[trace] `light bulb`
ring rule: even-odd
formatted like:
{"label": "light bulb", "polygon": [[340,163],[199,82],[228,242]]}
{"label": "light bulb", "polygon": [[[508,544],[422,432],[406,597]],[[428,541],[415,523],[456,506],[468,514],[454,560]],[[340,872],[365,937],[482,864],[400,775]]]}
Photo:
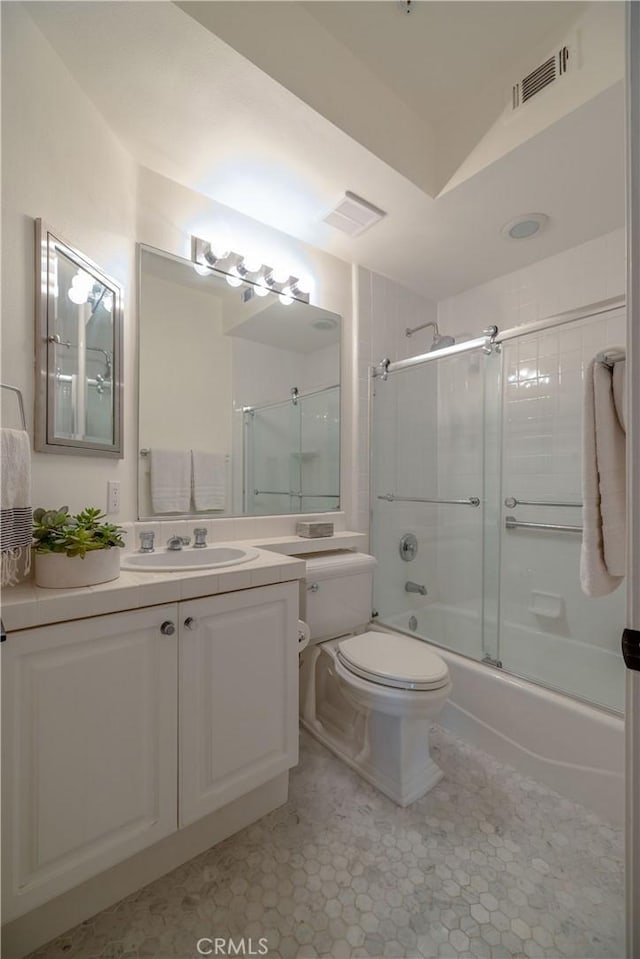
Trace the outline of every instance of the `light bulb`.
{"label": "light bulb", "polygon": [[258,259],[252,255],[248,255],[242,259],[242,264],[245,270],[250,273],[257,273],[261,270],[262,266],[262,262]]}
{"label": "light bulb", "polygon": [[194,269],[196,273],[202,276],[206,276],[210,275],[211,271],[208,266],[198,263],[194,263]]}
{"label": "light bulb", "polygon": [[228,284],[233,287],[238,287],[242,285],[243,281],[242,277],[241,277],[233,273],[231,273],[226,275],[225,279]]}
{"label": "light bulb", "polygon": [[295,285],[298,291],[303,294],[310,294],[313,286],[313,282],[309,276],[304,276],[297,280]]}
{"label": "light bulb", "polygon": [[82,270],[78,270],[72,279],[72,287],[76,289],[86,289],[87,293],[92,287],[94,282],[92,277],[89,274]]}
{"label": "light bulb", "polygon": [[263,297],[268,295],[270,291],[263,283],[257,283],[254,287],[254,291],[257,296]]}
{"label": "light bulb", "polygon": [[290,291],[285,288],[279,295],[279,299],[282,305],[289,305],[293,303],[294,298],[290,295]]}
{"label": "light bulb", "polygon": [[72,286],[67,292],[68,298],[74,303],[78,305],[86,303],[88,299],[88,290],[77,285],[76,286]]}
{"label": "light bulb", "polygon": [[280,285],[286,283],[289,279],[290,273],[281,267],[273,267],[267,279],[268,282]]}

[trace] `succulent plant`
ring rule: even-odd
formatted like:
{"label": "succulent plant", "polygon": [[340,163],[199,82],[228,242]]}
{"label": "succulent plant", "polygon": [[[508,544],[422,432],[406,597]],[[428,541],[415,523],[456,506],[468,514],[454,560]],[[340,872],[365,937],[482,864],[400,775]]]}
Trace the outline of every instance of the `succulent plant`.
{"label": "succulent plant", "polygon": [[65,506],[57,509],[47,510],[38,507],[33,514],[33,543],[36,553],[42,554],[51,553],[63,553],[70,557],[78,556],[84,558],[88,551],[124,546],[121,527],[112,524],[100,522],[106,517],[98,508],[89,507],[74,515],[69,515],[69,508]]}

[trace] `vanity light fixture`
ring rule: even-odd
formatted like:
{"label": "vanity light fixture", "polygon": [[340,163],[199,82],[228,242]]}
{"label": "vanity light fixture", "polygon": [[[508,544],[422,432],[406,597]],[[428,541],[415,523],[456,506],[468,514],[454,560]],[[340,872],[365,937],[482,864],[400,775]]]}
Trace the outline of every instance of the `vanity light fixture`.
{"label": "vanity light fixture", "polygon": [[263,297],[271,293],[278,295],[282,304],[287,305],[296,300],[308,304],[313,283],[309,277],[301,278],[293,275],[282,266],[273,267],[260,262],[254,254],[243,255],[239,253],[214,246],[211,242],[192,235],[191,242],[191,257],[195,271],[204,276],[214,271],[224,275],[230,286],[240,287],[243,283],[252,288],[257,296]]}

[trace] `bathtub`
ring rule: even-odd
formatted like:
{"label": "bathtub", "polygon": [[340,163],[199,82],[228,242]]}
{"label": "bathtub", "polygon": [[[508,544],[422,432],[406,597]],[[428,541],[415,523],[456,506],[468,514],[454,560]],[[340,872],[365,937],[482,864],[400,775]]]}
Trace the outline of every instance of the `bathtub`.
{"label": "bathtub", "polygon": [[[611,823],[624,824],[624,776],[625,764],[624,721],[620,716],[518,678],[501,670],[432,644],[449,666],[453,683],[452,694],[441,715],[440,723],[456,735],[589,809]],[[470,620],[478,618],[469,612],[428,607],[402,613],[376,622],[376,629],[394,629],[416,636],[407,626],[409,616],[415,615],[424,632],[446,636],[448,641],[459,635],[461,642],[469,633]],[[446,632],[436,631],[440,623]]]}

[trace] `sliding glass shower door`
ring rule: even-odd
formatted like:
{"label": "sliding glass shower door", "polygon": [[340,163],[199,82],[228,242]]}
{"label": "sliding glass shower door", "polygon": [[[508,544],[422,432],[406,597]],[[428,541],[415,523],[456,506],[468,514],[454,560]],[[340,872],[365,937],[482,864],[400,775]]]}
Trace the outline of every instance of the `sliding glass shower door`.
{"label": "sliding glass shower door", "polygon": [[501,516],[499,654],[505,669],[523,677],[611,709],[622,709],[624,671],[619,645],[624,620],[625,584],[606,597],[586,597],[580,585],[580,555],[582,536],[582,416],[584,371],[592,357],[614,344],[624,343],[624,310],[605,318],[600,317],[517,337],[503,344],[504,386],[502,397],[503,447],[500,490]]}
{"label": "sliding glass shower door", "polygon": [[372,545],[379,564],[375,579],[375,606],[381,622],[479,660],[493,653],[495,647],[485,648],[484,625],[486,599],[484,577],[486,477],[484,430],[486,394],[495,394],[496,363],[479,349],[394,373],[385,381],[378,377],[375,382],[373,406],[372,476],[373,515]]}
{"label": "sliding glass shower door", "polygon": [[255,515],[330,511],[339,508],[340,390],[338,386],[298,395],[286,401],[244,411],[244,512]]}
{"label": "sliding glass shower door", "polygon": [[372,546],[379,563],[375,581],[374,603],[379,622],[563,693],[614,710],[623,709],[624,669],[618,648],[625,612],[624,585],[607,597],[586,597],[580,585],[582,418],[584,372],[590,359],[602,350],[624,343],[624,312],[613,311],[529,333],[514,331],[488,353],[479,348],[433,359],[374,378],[372,446]]}

